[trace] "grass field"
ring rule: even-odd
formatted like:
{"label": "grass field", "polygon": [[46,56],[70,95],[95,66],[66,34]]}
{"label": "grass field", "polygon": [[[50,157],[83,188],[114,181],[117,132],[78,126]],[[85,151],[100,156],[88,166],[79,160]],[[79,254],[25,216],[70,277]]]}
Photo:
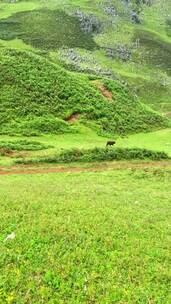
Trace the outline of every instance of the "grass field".
{"label": "grass field", "polygon": [[[98,136],[95,132],[90,129],[86,127],[81,127],[80,133],[76,134],[50,135],[39,136],[33,137],[29,137],[29,141],[36,141],[43,144],[48,145],[53,147],[51,148],[40,151],[31,151],[23,154],[21,151],[17,156],[8,157],[0,156],[0,165],[6,165],[11,166],[18,157],[22,157],[30,158],[40,156],[48,156],[53,155],[54,152],[60,152],[63,148],[64,150],[73,148],[86,149],[92,149],[96,147],[105,147],[106,143],[109,139],[104,137]],[[125,137],[121,138],[116,137],[116,147],[125,148],[143,148],[156,151],[162,151],[166,152],[171,157],[171,129],[164,129],[153,132],[135,134]],[[0,135],[0,142],[16,141],[20,139],[27,140],[27,137],[4,136]]]}
{"label": "grass field", "polygon": [[[143,304],[152,303],[159,304],[170,304],[170,239],[171,192],[170,185],[171,171],[163,171],[158,169],[149,171],[137,170],[125,170],[96,173],[33,175],[25,176],[5,176],[0,178],[0,243],[1,247],[0,260],[0,303],[15,303],[19,304],[30,303],[71,303],[97,303],[106,304],[116,303]],[[11,232],[15,232],[16,236],[12,241],[4,241]]]}

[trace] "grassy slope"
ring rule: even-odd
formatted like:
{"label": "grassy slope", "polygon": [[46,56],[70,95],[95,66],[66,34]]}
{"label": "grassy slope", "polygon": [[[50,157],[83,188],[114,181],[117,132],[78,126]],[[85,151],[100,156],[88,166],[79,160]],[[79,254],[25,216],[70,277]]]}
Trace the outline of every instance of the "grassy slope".
{"label": "grassy slope", "polygon": [[[125,62],[121,60],[107,58],[102,51],[95,53],[95,57],[100,65],[104,68],[108,67],[117,75],[126,80],[130,84],[131,88],[137,92],[143,102],[151,105],[153,108],[162,112],[169,116],[171,111],[171,76],[170,62],[171,54],[171,40],[167,33],[167,28],[166,23],[171,7],[171,2],[166,0],[163,5],[163,1],[155,1],[151,7],[143,7],[144,12],[143,23],[140,25],[131,24],[127,19],[118,18],[117,28],[108,30],[103,34],[96,37],[96,42],[103,46],[115,47],[118,44],[128,47],[132,46],[132,42],[135,42],[135,39],[139,39],[140,45],[134,54],[132,60]],[[144,33],[149,33],[150,39],[143,40]],[[112,1],[116,4],[117,1]]]}
{"label": "grassy slope", "polygon": [[[105,98],[95,84],[85,76],[77,75],[73,73],[71,74],[58,66],[51,63],[42,57],[30,53],[14,51],[1,51],[0,52],[0,84],[1,90],[0,103],[1,111],[0,115],[1,127],[1,133],[9,130],[9,124],[16,120],[20,121],[29,116],[31,120],[35,117],[49,116],[58,117],[65,119],[74,113],[80,113],[83,119],[90,121],[95,121],[99,126],[101,131],[113,134],[122,134],[135,132],[153,129],[151,128],[166,126],[166,122],[164,118],[141,104],[128,90],[115,81],[101,80],[101,81],[113,95],[113,100],[109,100]],[[15,123],[12,128],[17,129]],[[4,123],[8,125],[7,127],[4,127]]]}
{"label": "grassy slope", "polygon": [[[170,286],[169,282],[170,272],[170,244],[169,225],[170,203],[170,172],[154,171],[138,171],[125,170],[105,173],[89,173],[68,175],[68,174],[28,176],[14,176],[0,177],[0,204],[1,208],[0,217],[1,271],[0,276],[1,288],[0,299],[1,303],[71,303],[96,303],[109,304],[113,302],[130,304],[135,303],[170,303]],[[12,232],[16,232],[16,238],[10,242],[4,242],[5,237]]]}
{"label": "grassy slope", "polygon": [[[117,42],[123,45],[130,46],[135,39],[139,39],[140,44],[138,48],[135,52],[131,61],[125,62],[114,60],[116,61],[107,60],[109,66],[112,66],[113,71],[115,71],[129,83],[133,89],[135,89],[143,102],[150,104],[153,108],[165,113],[169,116],[171,109],[171,76],[170,78],[171,72],[171,39],[169,33],[169,27],[166,22],[170,19],[171,2],[167,0],[163,1],[158,0],[153,2],[151,7],[147,6],[143,6],[143,21],[141,25],[130,24],[128,21],[121,18],[117,30],[112,32],[109,42],[108,39],[108,33],[102,35],[102,45],[106,40],[108,45],[116,44]],[[106,58],[101,54],[99,54],[100,60],[104,61],[104,66],[106,63]],[[144,35],[149,36],[149,39],[144,39]],[[116,3],[118,1],[112,1]]]}
{"label": "grassy slope", "polygon": [[[136,38],[140,39],[140,46],[134,54],[132,60],[127,62],[117,59],[109,59],[102,50],[98,51],[93,49],[90,53],[85,50],[87,59],[82,61],[78,64],[83,68],[95,67],[109,68],[115,74],[128,82],[132,89],[136,90],[142,101],[150,105],[155,109],[160,111],[170,117],[171,107],[170,97],[171,93],[170,60],[170,46],[169,13],[171,4],[169,0],[162,1],[160,0],[155,1],[151,7],[143,5],[142,22],[139,26],[130,22],[130,12],[131,8],[126,8],[124,4],[117,0],[110,1],[114,6],[118,16],[110,16],[105,13],[104,8],[101,1],[86,1],[82,0],[68,1],[56,1],[52,0],[45,3],[44,1],[20,1],[19,3],[7,4],[4,3],[0,4],[0,18],[9,18],[6,30],[6,36],[11,27],[10,22],[16,20],[20,21],[17,33],[12,32],[14,37],[22,38],[28,45],[19,42],[22,41],[17,39],[6,41],[1,41],[2,45],[19,48],[28,48],[32,40],[32,45],[44,39],[51,39],[53,51],[56,41],[57,28],[52,18],[50,18],[51,22],[48,23],[48,16],[51,12],[46,11],[47,15],[46,22],[42,23],[41,28],[37,23],[34,12],[31,19],[26,18],[30,10],[45,8],[55,9],[64,9],[66,13],[73,13],[79,8],[87,14],[92,13],[98,17],[103,24],[103,33],[94,36],[94,40],[100,47],[115,47],[119,44],[129,49]],[[36,34],[36,39],[31,38],[31,31],[28,37],[28,32],[32,27],[36,27],[36,32],[34,29],[34,34]],[[71,37],[77,37],[72,21],[70,24],[71,33]],[[26,12],[25,21],[27,21],[23,26],[21,20],[24,13],[14,16],[18,12]],[[61,53],[56,50],[53,59],[58,61],[61,57]],[[144,40],[144,33],[149,34],[151,39]],[[63,28],[61,35],[65,41],[65,29]],[[43,49],[48,49],[46,44],[38,46]],[[160,66],[156,65],[156,60],[160,60]],[[4,29],[1,24],[1,36]],[[76,49],[82,54],[83,49]],[[150,63],[147,59],[147,53],[150,58]],[[40,12],[39,21],[41,21]],[[113,19],[113,25],[110,24]],[[30,36],[30,41],[27,40]],[[149,53],[149,47],[151,48]]]}

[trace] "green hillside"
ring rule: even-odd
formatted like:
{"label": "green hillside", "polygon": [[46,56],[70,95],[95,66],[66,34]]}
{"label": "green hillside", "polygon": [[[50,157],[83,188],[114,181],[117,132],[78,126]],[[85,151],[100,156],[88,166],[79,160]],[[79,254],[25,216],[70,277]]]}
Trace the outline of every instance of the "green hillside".
{"label": "green hillside", "polygon": [[[70,73],[57,65],[52,63],[40,56],[30,53],[11,50],[1,50],[0,55],[0,87],[1,93],[0,98],[1,112],[0,110],[1,133],[10,133],[23,132],[31,126],[33,130],[38,130],[39,125],[43,132],[47,131],[51,122],[54,129],[49,130],[54,133],[62,129],[56,130],[55,118],[58,118],[58,124],[63,126],[65,132],[73,115],[77,115],[78,121],[88,124],[94,123],[93,126],[103,133],[120,134],[131,133],[154,128],[165,126],[167,122],[163,117],[152,111],[138,101],[125,87],[120,85],[117,81],[113,81],[105,79],[100,79],[97,81],[92,80],[91,77],[78,75],[74,73]],[[105,92],[111,95],[105,97]],[[105,90],[103,94],[102,89]]]}
{"label": "green hillside", "polygon": [[[169,0],[161,1],[137,1],[117,0],[105,1],[65,0],[35,1],[2,1],[0,5],[0,55],[1,59],[0,82],[1,89],[0,106],[1,133],[21,133],[31,128],[35,132],[48,130],[48,124],[54,125],[55,132],[73,132],[67,121],[74,115],[80,116],[78,121],[97,129],[99,133],[118,134],[124,134],[165,127],[168,122],[165,116],[170,117],[171,109],[171,36],[169,10],[171,6]],[[106,90],[113,96],[111,101],[103,94],[102,90]],[[100,76],[100,87],[91,80],[98,80]],[[34,123],[34,117],[42,118],[40,123],[37,119]],[[86,72],[85,76],[77,72]],[[160,112],[161,116],[152,110]],[[72,74],[65,70],[71,70]]]}

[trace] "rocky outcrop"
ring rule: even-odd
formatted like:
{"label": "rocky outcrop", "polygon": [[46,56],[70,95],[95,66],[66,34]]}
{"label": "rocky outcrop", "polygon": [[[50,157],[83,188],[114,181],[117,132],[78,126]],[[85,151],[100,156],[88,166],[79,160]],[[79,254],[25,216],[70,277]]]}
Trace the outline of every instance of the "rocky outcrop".
{"label": "rocky outcrop", "polygon": [[96,16],[92,15],[88,15],[81,11],[82,10],[77,10],[75,14],[75,16],[79,19],[82,30],[86,32],[87,33],[97,34],[101,32],[102,28],[102,24],[101,23]]}

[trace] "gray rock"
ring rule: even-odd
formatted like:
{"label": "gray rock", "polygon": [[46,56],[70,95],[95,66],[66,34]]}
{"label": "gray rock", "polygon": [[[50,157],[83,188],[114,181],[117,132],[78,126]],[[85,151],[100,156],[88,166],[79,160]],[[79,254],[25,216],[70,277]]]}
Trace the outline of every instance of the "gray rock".
{"label": "gray rock", "polygon": [[87,33],[97,34],[101,32],[102,30],[102,25],[101,23],[96,16],[92,15],[87,15],[81,11],[79,10],[77,10],[75,14],[75,16],[79,19],[81,26],[82,30],[86,32]]}

